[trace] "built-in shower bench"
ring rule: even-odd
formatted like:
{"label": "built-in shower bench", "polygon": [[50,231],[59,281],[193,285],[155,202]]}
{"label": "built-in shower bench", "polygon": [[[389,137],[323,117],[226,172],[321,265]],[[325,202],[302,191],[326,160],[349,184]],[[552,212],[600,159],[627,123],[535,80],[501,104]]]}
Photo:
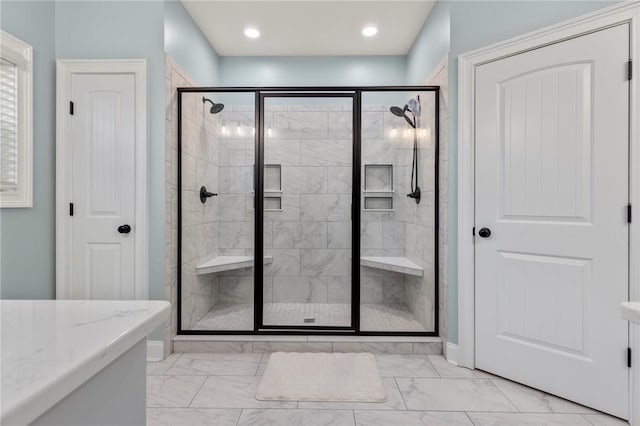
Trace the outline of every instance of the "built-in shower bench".
{"label": "built-in shower bench", "polygon": [[361,259],[361,265],[364,266],[406,274],[418,276],[423,276],[424,271],[423,268],[413,262],[405,257],[381,257],[363,256]]}
{"label": "built-in shower bench", "polygon": [[[213,259],[196,267],[196,271],[197,275],[202,275],[231,270],[246,268],[254,266],[254,256],[218,256]],[[273,262],[273,256],[264,256],[264,264],[269,264]]]}

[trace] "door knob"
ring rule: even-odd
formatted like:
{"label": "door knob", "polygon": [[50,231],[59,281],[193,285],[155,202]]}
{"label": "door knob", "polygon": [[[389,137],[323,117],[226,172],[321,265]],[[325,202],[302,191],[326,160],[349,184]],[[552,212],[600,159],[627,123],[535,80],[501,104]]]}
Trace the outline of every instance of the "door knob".
{"label": "door knob", "polygon": [[487,238],[491,236],[491,231],[490,229],[485,227],[486,228],[481,228],[478,233],[479,236],[483,238]]}
{"label": "door knob", "polygon": [[122,234],[126,234],[130,233],[131,229],[130,225],[126,224],[124,225],[122,225],[117,228],[118,232]]}

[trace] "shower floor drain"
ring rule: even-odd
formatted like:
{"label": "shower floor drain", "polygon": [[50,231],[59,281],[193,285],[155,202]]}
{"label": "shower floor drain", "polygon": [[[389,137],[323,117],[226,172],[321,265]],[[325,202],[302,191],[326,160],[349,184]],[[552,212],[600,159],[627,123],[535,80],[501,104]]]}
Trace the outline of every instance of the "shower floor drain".
{"label": "shower floor drain", "polygon": [[304,323],[315,323],[316,319],[314,318],[305,318],[303,319]]}

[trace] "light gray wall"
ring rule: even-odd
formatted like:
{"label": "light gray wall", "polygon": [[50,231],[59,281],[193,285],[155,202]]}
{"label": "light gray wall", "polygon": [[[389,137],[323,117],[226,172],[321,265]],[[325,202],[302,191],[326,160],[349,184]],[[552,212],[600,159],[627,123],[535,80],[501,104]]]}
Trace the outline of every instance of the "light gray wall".
{"label": "light gray wall", "polygon": [[221,63],[221,77],[220,84],[224,86],[319,86],[338,85],[342,86],[381,85],[392,85],[405,84],[405,56],[365,56],[355,57],[341,56],[339,57],[223,57]]}
{"label": "light gray wall", "polygon": [[2,291],[0,295],[4,298],[55,298],[55,59],[128,58],[146,58],[148,62],[148,92],[149,152],[148,156],[149,198],[149,277],[150,297],[154,299],[164,298],[164,62],[163,48],[164,2],[48,2],[3,2],[1,6],[2,28],[34,45],[34,209],[2,209]]}
{"label": "light gray wall", "polygon": [[430,13],[425,23],[413,44],[407,56],[406,65],[406,84],[422,84],[443,58],[448,54],[450,45],[450,30],[449,26],[450,20],[450,2],[442,1],[438,1]]}
{"label": "light gray wall", "polygon": [[165,52],[193,79],[201,86],[215,86],[219,84],[219,77],[220,57],[197,26],[180,1],[166,0],[164,10],[164,44]]}
{"label": "light gray wall", "polygon": [[54,34],[54,3],[47,1],[3,1],[0,5],[0,27],[33,46],[34,62],[33,85],[34,95],[33,116],[34,121],[33,144],[34,157],[33,162],[34,186],[33,209],[0,209],[0,232],[1,236],[0,257],[0,298],[33,298],[40,299],[53,298],[55,294],[55,111],[55,57]]}
{"label": "light gray wall", "polygon": [[458,236],[457,221],[458,210],[457,195],[458,151],[457,147],[458,69],[457,55],[503,40],[605,7],[616,2],[580,1],[475,1],[459,2],[455,1],[450,3],[450,27],[451,37],[449,67],[449,107],[450,111],[449,128],[450,135],[449,168],[449,262],[448,327],[448,340],[457,344],[458,338],[458,309],[457,266],[457,240]]}
{"label": "light gray wall", "polygon": [[154,299],[165,299],[164,279],[165,225],[164,182],[165,153],[164,146],[164,94],[165,70],[163,37],[164,31],[164,3],[155,1],[112,2],[108,1],[64,1],[55,3],[55,28],[56,56],[60,59],[116,59],[147,58],[148,170],[149,252],[149,298]]}

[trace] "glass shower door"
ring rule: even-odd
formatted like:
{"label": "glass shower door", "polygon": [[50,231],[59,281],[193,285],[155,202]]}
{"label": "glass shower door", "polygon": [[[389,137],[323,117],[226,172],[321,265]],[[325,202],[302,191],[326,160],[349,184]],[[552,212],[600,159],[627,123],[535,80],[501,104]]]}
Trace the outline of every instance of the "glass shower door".
{"label": "glass shower door", "polygon": [[263,278],[262,328],[307,328],[336,329],[353,327],[352,310],[352,222],[351,218],[353,170],[353,109],[354,97],[352,93],[328,94],[263,94],[263,125],[262,164],[264,194],[263,201],[263,246],[265,259]]}

